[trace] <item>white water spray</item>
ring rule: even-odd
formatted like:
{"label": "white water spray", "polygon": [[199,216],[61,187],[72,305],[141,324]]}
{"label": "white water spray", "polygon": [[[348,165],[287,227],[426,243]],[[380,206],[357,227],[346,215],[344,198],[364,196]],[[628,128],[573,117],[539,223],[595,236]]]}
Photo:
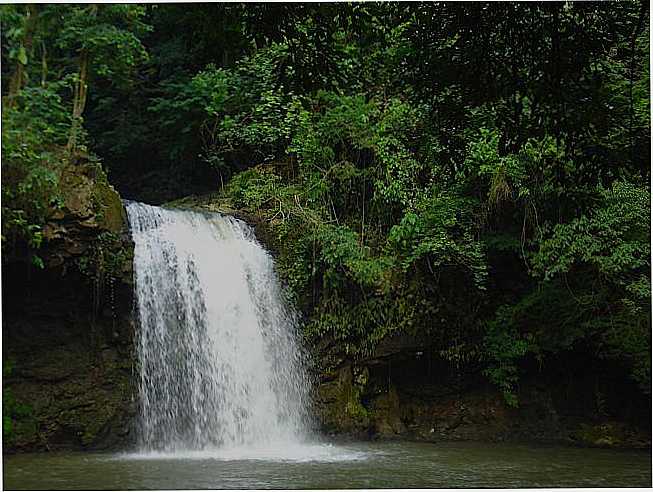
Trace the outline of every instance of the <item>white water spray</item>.
{"label": "white water spray", "polygon": [[281,448],[306,441],[309,433],[309,385],[301,351],[296,341],[296,325],[293,313],[286,308],[273,268],[272,258],[255,239],[249,227],[241,221],[220,215],[167,209],[131,202],[126,206],[134,244],[134,275],[139,327],[136,340],[140,378],[139,445],[141,452],[190,452],[246,448]]}

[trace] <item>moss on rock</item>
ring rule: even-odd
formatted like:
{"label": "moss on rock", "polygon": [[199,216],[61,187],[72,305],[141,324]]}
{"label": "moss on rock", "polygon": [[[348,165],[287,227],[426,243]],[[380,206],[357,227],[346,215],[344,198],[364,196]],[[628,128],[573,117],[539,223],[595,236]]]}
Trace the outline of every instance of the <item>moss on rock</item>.
{"label": "moss on rock", "polygon": [[109,184],[105,173],[98,163],[84,163],[67,165],[61,169],[59,180],[59,192],[63,205],[62,210],[53,212],[52,218],[56,220],[71,216],[79,220],[84,227],[101,229],[112,232],[118,232],[126,226],[126,215],[119,195],[113,187]]}
{"label": "moss on rock", "polygon": [[628,430],[623,424],[615,422],[604,422],[599,424],[593,424],[583,423],[577,431],[572,434],[572,438],[581,445],[596,447],[621,447],[628,439]]}
{"label": "moss on rock", "polygon": [[98,226],[102,229],[114,233],[120,232],[126,226],[126,215],[125,210],[119,195],[111,185],[106,180],[95,183],[94,196],[94,201],[98,210]]}
{"label": "moss on rock", "polygon": [[355,381],[354,376],[355,371],[350,364],[338,370],[334,379],[320,385],[317,390],[318,410],[324,430],[328,432],[343,432],[353,434],[359,434],[366,433],[369,427],[370,419],[369,412],[362,403],[361,398],[365,387],[360,384],[362,380]]}

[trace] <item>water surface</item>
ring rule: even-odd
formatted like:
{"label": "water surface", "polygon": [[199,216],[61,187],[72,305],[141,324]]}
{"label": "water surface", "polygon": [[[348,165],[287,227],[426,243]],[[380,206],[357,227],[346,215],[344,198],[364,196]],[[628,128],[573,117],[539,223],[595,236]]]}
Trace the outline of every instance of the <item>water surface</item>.
{"label": "water surface", "polygon": [[651,487],[651,453],[646,451],[591,449],[508,444],[462,443],[368,442],[339,445],[322,444],[275,448],[225,449],[213,452],[197,451],[173,455],[151,453],[143,454],[104,454],[84,453],[36,454],[6,456],[4,460],[4,489],[41,490],[45,489],[92,490],[143,489],[285,489],[374,488],[587,487]]}

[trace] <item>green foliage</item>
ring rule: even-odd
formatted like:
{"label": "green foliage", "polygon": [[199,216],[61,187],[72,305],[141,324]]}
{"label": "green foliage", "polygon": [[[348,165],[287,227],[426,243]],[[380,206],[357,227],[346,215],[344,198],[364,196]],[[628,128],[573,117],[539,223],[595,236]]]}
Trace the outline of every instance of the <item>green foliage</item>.
{"label": "green foliage", "polygon": [[650,351],[651,347],[650,330],[651,317],[650,264],[650,189],[627,182],[615,182],[611,189],[600,189],[600,200],[595,209],[567,224],[556,225],[548,238],[541,242],[539,251],[533,256],[534,272],[543,276],[545,280],[584,271],[586,280],[595,279],[583,290],[600,306],[595,299],[603,290],[607,290],[604,311],[586,323],[599,331],[602,345],[600,352],[602,356],[626,360],[633,370],[633,376],[644,389],[650,393]]}
{"label": "green foliage", "polygon": [[216,68],[212,63],[189,81],[184,83],[172,82],[167,90],[177,92],[173,98],[163,97],[155,99],[149,110],[163,118],[163,123],[171,128],[183,125],[182,132],[189,132],[193,127],[186,122],[193,112],[201,109],[204,119],[200,130],[203,134],[205,150],[203,157],[206,162],[218,168],[224,167],[225,157],[235,158],[232,153],[249,153],[249,158],[266,160],[275,156],[289,137],[294,119],[293,114],[296,103],[291,92],[287,92],[278,80],[282,72],[291,76],[292,68],[284,65],[288,55],[287,45],[274,44],[238,62],[233,69]]}
{"label": "green foliage", "polygon": [[530,345],[529,340],[523,338],[516,332],[512,318],[512,310],[504,306],[498,310],[495,319],[489,322],[485,349],[492,359],[492,363],[485,369],[485,373],[493,383],[497,385],[502,392],[507,404],[514,407],[518,406],[518,399],[515,393],[515,386],[519,381],[517,362],[529,351]]}
{"label": "green foliage", "polygon": [[327,169],[342,160],[349,162],[353,160],[351,155],[336,155],[335,147],[342,144],[346,144],[341,150],[345,152],[350,151],[354,152],[373,148],[374,125],[379,116],[379,105],[373,101],[367,101],[363,95],[349,96],[340,96],[333,92],[319,91],[316,95],[311,105],[319,110],[304,109],[299,116],[299,127],[288,150],[296,155],[301,165],[309,171],[314,170]]}
{"label": "green foliage", "polygon": [[281,181],[278,175],[271,172],[261,172],[260,169],[254,168],[243,172],[235,176],[229,183],[228,188],[228,192],[235,206],[245,208],[258,209],[275,198],[275,194],[281,186]]}
{"label": "green foliage", "polygon": [[[550,125],[551,114],[558,114],[557,102],[543,99],[538,82],[485,97],[477,92],[471,104],[458,99],[464,92],[452,82],[437,81],[443,92],[433,95],[418,83],[382,94],[353,83],[358,93],[322,88],[294,99],[293,111],[270,111],[279,128],[289,128],[279,143],[287,152],[270,154],[293,167],[288,171],[246,172],[234,178],[226,191],[236,205],[266,215],[277,231],[281,251],[279,265],[308,315],[307,332],[316,338],[335,337],[351,355],[370,353],[377,342],[395,331],[421,330],[445,338],[440,352],[453,361],[455,346],[486,360],[485,374],[502,389],[508,403],[516,406],[520,364],[528,356],[543,361],[547,356],[587,346],[599,357],[613,357],[629,365],[645,389],[647,385],[645,356],[651,345],[641,328],[647,322],[650,300],[648,285],[648,196],[617,182],[608,195],[600,189],[619,175],[608,169],[595,173],[604,156],[591,148],[614,129],[613,122],[582,135],[571,123],[564,130]],[[385,36],[388,51],[371,53],[380,66],[373,68],[358,57],[365,50],[345,38],[333,42],[347,49],[352,65],[392,79],[387,65],[397,56],[413,56],[411,21],[400,22],[388,8],[386,21],[397,22]],[[486,248],[511,261],[509,271],[518,276],[530,273],[516,295],[484,290],[497,284]],[[606,70],[604,102],[626,108],[627,100],[611,100],[624,82],[623,60],[612,60],[605,51]],[[574,7],[555,13],[564,26],[583,21]],[[461,338],[458,326],[476,322],[487,328],[480,340],[472,329]],[[437,46],[444,54],[463,39],[459,30]],[[241,139],[216,131],[235,148],[244,146]],[[509,50],[496,32],[496,42],[497,57]],[[341,74],[359,81],[371,72],[357,75],[344,68]],[[242,121],[233,125],[234,135],[248,133]],[[635,96],[633,106],[646,108],[647,97]],[[573,75],[558,73],[560,85],[570,83]],[[520,70],[529,70],[526,59],[519,59]],[[219,104],[225,107],[224,92],[217,91]],[[548,22],[556,20],[548,13],[537,11]],[[367,28],[382,30],[376,19]],[[521,29],[530,22],[512,19]],[[606,323],[622,328],[605,330]],[[444,14],[445,24],[456,25]],[[544,131],[535,128],[545,121]],[[211,83],[218,89],[224,82]]]}
{"label": "green foliage", "polygon": [[275,156],[279,148],[287,141],[293,122],[292,114],[293,98],[292,92],[286,91],[278,79],[282,70],[291,75],[292,67],[284,66],[287,55],[287,46],[273,44],[238,63],[233,71],[229,90],[221,100],[212,99],[205,108],[208,114],[217,118],[218,130],[214,136],[214,144],[223,152],[228,152],[238,148],[252,149],[255,159],[269,159]]}
{"label": "green foliage", "polygon": [[480,197],[485,198],[490,208],[496,210],[510,203],[515,203],[540,209],[548,207],[551,200],[564,200],[565,196],[578,191],[569,186],[564,186],[559,179],[560,170],[570,173],[577,171],[574,165],[565,154],[563,145],[553,137],[548,135],[541,138],[529,138],[514,152],[502,152],[500,148],[501,134],[496,128],[490,129],[482,126],[477,133],[470,131],[467,155],[464,161],[464,171],[459,173],[458,180]]}
{"label": "green foliage", "polygon": [[63,11],[61,29],[55,41],[56,47],[65,51],[76,53],[87,50],[92,60],[92,70],[97,76],[110,79],[113,84],[128,82],[130,73],[135,67],[147,59],[147,53],[139,38],[151,27],[142,21],[146,9],[139,5],[115,4],[98,6],[90,5],[81,5],[69,6]]}
{"label": "green foliage", "polygon": [[9,250],[22,256],[27,252],[33,264],[42,268],[44,262],[36,255],[43,239],[42,230],[49,216],[62,205],[58,184],[62,168],[78,156],[70,154],[71,149],[93,160],[87,151],[85,131],[79,128],[86,98],[82,95],[91,80],[103,78],[114,84],[128,84],[135,66],[146,59],[146,52],[138,36],[147,31],[149,27],[142,20],[145,11],[142,6],[126,5],[101,6],[93,5],[30,5],[24,6],[3,6],[0,15],[2,26],[3,67],[10,66],[10,72],[3,71],[3,86],[9,88],[3,99],[2,124],[2,251]]}
{"label": "green foliage", "polygon": [[434,190],[417,205],[414,211],[406,213],[399,224],[392,227],[389,233],[389,242],[396,255],[401,259],[401,266],[405,270],[422,258],[429,258],[428,265],[431,270],[457,266],[467,270],[477,289],[484,289],[487,277],[487,266],[481,244],[474,238],[474,200],[446,193],[439,193]]}
{"label": "green foliage", "polygon": [[517,382],[517,361],[528,352],[541,359],[546,354],[569,350],[581,343],[588,345],[597,356],[620,361],[630,369],[632,376],[646,393],[650,393],[651,309],[650,274],[650,190],[625,182],[615,182],[611,189],[599,189],[595,209],[566,224],[558,224],[550,230],[544,228],[538,250],[531,256],[532,274],[541,279],[541,285],[514,305],[502,307],[488,324],[486,339],[487,351],[494,362],[487,371],[491,379],[503,389],[509,401],[516,403],[513,387]]}
{"label": "green foliage", "polygon": [[4,246],[6,242],[15,247],[17,243],[25,243],[32,249],[38,249],[42,240],[41,229],[50,213],[62,204],[58,191],[58,169],[63,161],[60,145],[65,141],[70,125],[69,113],[64,108],[59,93],[66,85],[62,83],[53,83],[44,87],[24,89],[19,95],[13,107],[3,111],[2,140],[2,217],[2,241]]}
{"label": "green foliage", "polygon": [[71,89],[71,77],[62,80],[37,87],[28,87],[22,90],[18,96],[15,106],[6,113],[5,117],[6,123],[9,127],[6,132],[9,138],[19,138],[14,134],[21,131],[21,144],[31,146],[40,144],[44,146],[61,144],[65,142],[71,123],[71,115],[63,99],[62,94]]}
{"label": "green foliage", "polygon": [[[370,354],[378,342],[394,331],[429,329],[429,316],[454,298],[443,295],[436,305],[414,279],[414,271],[443,280],[460,287],[454,279],[460,274],[467,275],[477,289],[484,289],[487,273],[481,244],[476,238],[475,201],[447,193],[440,193],[425,187],[419,171],[425,167],[417,162],[417,156],[408,150],[415,128],[413,119],[415,112],[405,102],[391,101],[387,104],[357,96],[341,96],[321,90],[312,101],[307,101],[297,114],[297,125],[287,149],[291,161],[296,160],[299,173],[284,177],[277,173],[281,166],[255,167],[234,176],[225,190],[233,205],[264,215],[275,230],[280,248],[279,269],[298,298],[310,312],[306,332],[314,338],[330,336],[342,341],[346,351],[352,354]],[[398,210],[400,219],[396,224],[388,224],[388,210]],[[414,161],[415,172],[404,173],[401,163]]]}
{"label": "green foliage", "polygon": [[609,281],[625,286],[632,277],[640,279],[639,275],[650,270],[650,190],[625,182],[615,182],[610,190],[600,189],[600,202],[594,210],[566,224],[556,224],[549,237],[542,241],[539,250],[533,257],[534,271],[547,279],[560,274],[569,272],[576,265],[589,265]]}

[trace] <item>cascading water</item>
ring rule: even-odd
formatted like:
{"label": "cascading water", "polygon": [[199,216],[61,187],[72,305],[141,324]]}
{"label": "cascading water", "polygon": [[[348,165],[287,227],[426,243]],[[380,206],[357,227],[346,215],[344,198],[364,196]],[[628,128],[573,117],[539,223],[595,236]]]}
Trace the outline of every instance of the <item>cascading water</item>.
{"label": "cascading water", "polygon": [[140,375],[139,443],[141,451],[177,452],[292,444],[305,441],[309,433],[309,385],[300,348],[296,341],[294,314],[285,305],[273,268],[272,258],[255,239],[249,227],[241,221],[221,215],[166,209],[129,201],[126,206],[134,244],[134,274],[139,328],[136,340]]}

